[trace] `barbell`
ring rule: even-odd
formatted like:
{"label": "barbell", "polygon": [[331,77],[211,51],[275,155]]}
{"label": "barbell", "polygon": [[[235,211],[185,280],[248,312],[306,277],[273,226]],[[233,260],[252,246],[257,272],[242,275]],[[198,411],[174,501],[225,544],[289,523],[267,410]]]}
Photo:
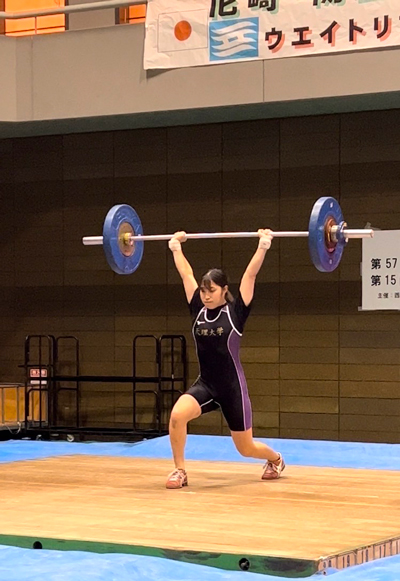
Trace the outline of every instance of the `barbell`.
{"label": "barbell", "polygon": [[[308,231],[273,231],[273,238],[281,238],[308,237],[309,250],[312,262],[320,272],[332,272],[339,265],[345,246],[349,239],[373,237],[373,229],[348,229],[339,204],[336,199],[329,197],[321,197],[315,202],[310,215]],[[89,236],[82,239],[84,245],[103,245],[107,260],[112,270],[119,274],[132,274],[139,266],[142,259],[145,241],[166,241],[172,238],[173,234],[144,235],[142,225],[139,216],[131,206],[124,204],[120,204],[112,207],[107,214],[103,227],[103,236]],[[239,238],[258,238],[258,232],[217,232],[213,233],[187,233],[187,239]]]}

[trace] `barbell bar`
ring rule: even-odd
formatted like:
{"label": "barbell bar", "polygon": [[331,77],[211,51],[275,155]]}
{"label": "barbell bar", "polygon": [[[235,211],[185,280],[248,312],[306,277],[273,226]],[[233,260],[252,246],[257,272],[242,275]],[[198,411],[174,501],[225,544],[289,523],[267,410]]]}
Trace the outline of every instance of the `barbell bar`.
{"label": "barbell bar", "polygon": [[[333,197],[322,197],[317,200],[313,207],[310,217],[308,231],[272,231],[273,238],[308,238],[309,248],[312,261],[316,268],[322,272],[332,272],[339,264],[342,256],[343,250],[349,239],[373,237],[373,229],[348,229],[343,217],[339,203]],[[87,236],[82,239],[84,246],[103,245],[107,260],[112,269],[119,274],[132,274],[139,266],[142,259],[145,241],[166,241],[172,238],[173,234],[144,235],[141,222],[139,216],[131,206],[124,204],[112,206],[107,215],[103,227],[103,236]],[[258,238],[258,232],[215,232],[213,233],[188,233],[186,239]]]}
{"label": "barbell bar", "polygon": [[[213,232],[209,233],[186,233],[186,239],[196,239],[241,238],[255,238],[259,237],[258,232]],[[127,240],[133,242],[137,240],[146,241],[169,241],[173,236],[173,234],[162,234],[160,235],[128,235]],[[309,237],[309,231],[272,231],[273,238],[286,238]],[[371,237],[373,231],[369,229],[344,229],[344,233],[347,238],[364,238]],[[103,236],[89,236],[83,238],[83,244],[87,246],[96,245],[102,245],[104,240]],[[332,232],[337,231],[337,227],[333,227]]]}

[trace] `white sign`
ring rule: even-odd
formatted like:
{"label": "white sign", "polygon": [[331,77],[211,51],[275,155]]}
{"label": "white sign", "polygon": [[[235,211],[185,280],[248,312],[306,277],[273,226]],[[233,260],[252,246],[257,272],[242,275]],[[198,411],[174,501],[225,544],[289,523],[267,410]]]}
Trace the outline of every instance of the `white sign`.
{"label": "white sign", "polygon": [[241,61],[271,59],[366,49],[377,49],[400,45],[400,0],[148,0],[147,6],[144,69],[158,69],[229,63]]}
{"label": "white sign", "polygon": [[362,244],[362,310],[400,310],[400,230],[390,230],[386,231],[374,231],[374,238],[363,239]]}

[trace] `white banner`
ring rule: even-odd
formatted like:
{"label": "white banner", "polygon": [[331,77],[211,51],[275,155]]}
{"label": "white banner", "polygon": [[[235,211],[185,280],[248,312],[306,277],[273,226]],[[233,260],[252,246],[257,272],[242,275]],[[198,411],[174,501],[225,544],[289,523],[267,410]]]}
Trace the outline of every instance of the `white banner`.
{"label": "white banner", "polygon": [[362,240],[362,310],[400,310],[400,230],[389,230],[387,231],[375,231],[373,238]]}
{"label": "white banner", "polygon": [[366,49],[375,49],[400,45],[400,0],[148,0],[147,8],[144,69],[155,69],[187,67],[252,60],[271,59]]}

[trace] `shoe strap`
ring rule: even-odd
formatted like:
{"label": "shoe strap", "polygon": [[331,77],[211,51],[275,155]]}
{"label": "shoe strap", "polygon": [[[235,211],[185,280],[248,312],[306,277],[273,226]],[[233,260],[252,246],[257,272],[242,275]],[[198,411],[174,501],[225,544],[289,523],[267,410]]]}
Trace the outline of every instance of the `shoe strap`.
{"label": "shoe strap", "polygon": [[168,480],[179,480],[180,478],[184,478],[186,473],[183,469],[175,469],[169,476]]}

